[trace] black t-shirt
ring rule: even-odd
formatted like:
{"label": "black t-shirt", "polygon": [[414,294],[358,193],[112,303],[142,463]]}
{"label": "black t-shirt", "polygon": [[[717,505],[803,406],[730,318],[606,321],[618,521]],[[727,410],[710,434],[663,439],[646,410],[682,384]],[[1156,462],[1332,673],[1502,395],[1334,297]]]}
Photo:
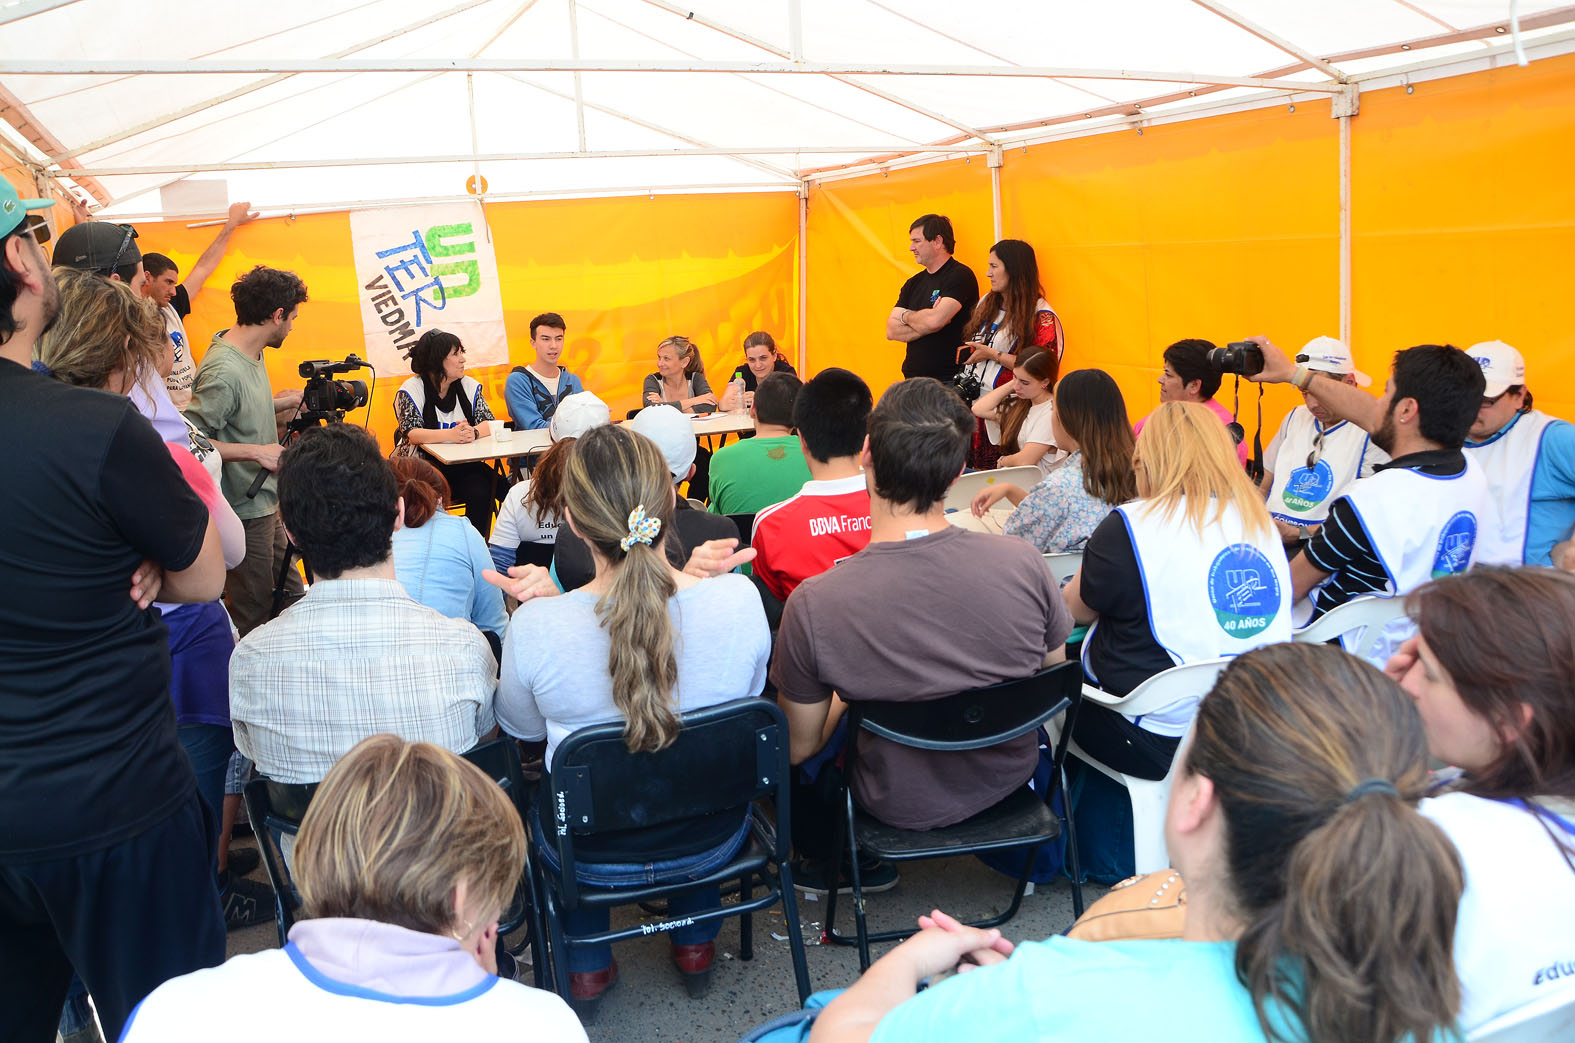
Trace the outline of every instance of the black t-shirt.
{"label": "black t-shirt", "polygon": [[171,304],[179,317],[183,320],[190,315],[191,311],[190,297],[184,284],[179,284],[176,289],[171,300]]}
{"label": "black t-shirt", "polygon": [[[745,392],[753,392],[757,390],[757,380],[753,372],[747,364],[738,367],[729,379],[740,378],[744,381]],[[773,365],[773,372],[783,372],[797,375],[793,366],[783,360],[779,359]]]}
{"label": "black t-shirt", "polygon": [[177,739],[170,687],[168,631],[157,609],[139,610],[129,597],[131,575],[144,556],[173,571],[195,562],[206,532],[207,512],[151,426],[124,396],[69,386],[0,359],[0,485],[11,494],[0,523],[0,738],[0,863],[72,856],[120,842],[166,818],[195,787],[191,766]]}
{"label": "black t-shirt", "polygon": [[1124,696],[1150,677],[1176,664],[1159,644],[1149,622],[1144,583],[1126,524],[1120,512],[1113,512],[1098,525],[1087,542],[1082,561],[1080,595],[1085,605],[1100,614],[1097,626],[1086,646],[1086,664],[1102,690]]}
{"label": "black t-shirt", "polygon": [[929,376],[948,382],[958,371],[957,350],[962,343],[963,331],[979,299],[978,281],[971,270],[953,257],[933,273],[922,270],[907,281],[900,291],[896,307],[912,310],[931,309],[942,297],[957,300],[961,306],[955,317],[942,329],[909,342],[902,370],[904,377]]}
{"label": "black t-shirt", "polygon": [[[694,510],[685,499],[679,498],[675,504],[674,525],[677,531],[678,540],[668,539],[665,543],[666,556],[675,569],[683,569],[694,548],[712,539],[740,538],[736,524],[727,516]],[[594,563],[589,546],[573,532],[567,523],[558,527],[554,548],[553,567],[559,584],[565,591],[577,589],[594,579]]]}

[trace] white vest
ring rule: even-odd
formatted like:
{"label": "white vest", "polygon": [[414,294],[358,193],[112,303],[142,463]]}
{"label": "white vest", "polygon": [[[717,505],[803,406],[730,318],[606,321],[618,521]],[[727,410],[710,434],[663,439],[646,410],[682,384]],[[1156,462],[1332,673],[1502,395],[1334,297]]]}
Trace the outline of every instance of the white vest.
{"label": "white vest", "polygon": [[[1276,532],[1247,536],[1241,513],[1232,507],[1198,534],[1191,529],[1183,501],[1169,518],[1134,501],[1117,509],[1127,527],[1144,584],[1150,626],[1155,637],[1177,665],[1240,654],[1260,646],[1291,640],[1291,581],[1288,562]],[[1193,718],[1200,696],[1191,696],[1134,720],[1157,735],[1182,736]],[[1091,631],[1084,645],[1085,652],[1092,643]]]}
{"label": "white vest", "polygon": [[172,342],[173,352],[173,367],[165,381],[171,400],[177,409],[184,410],[190,403],[196,368],[181,318],[173,305],[166,304],[159,309],[168,336]]}
{"label": "white vest", "polygon": [[1389,578],[1388,594],[1402,597],[1435,578],[1464,571],[1472,564],[1479,534],[1495,523],[1488,487],[1479,466],[1468,453],[1464,470],[1454,477],[1431,476],[1410,468],[1389,468],[1352,484],[1346,495],[1357,514]]}
{"label": "white vest", "polygon": [[1533,480],[1541,453],[1544,434],[1556,419],[1536,410],[1518,416],[1506,427],[1483,443],[1466,445],[1466,455],[1478,464],[1498,513],[1498,524],[1494,532],[1481,532],[1481,546],[1476,558],[1477,563],[1521,565],[1524,561]]}
{"label": "white vest", "polygon": [[[416,375],[404,381],[399,390],[409,396],[415,405],[418,415],[424,411],[425,403],[425,387],[421,378]],[[457,426],[465,417],[457,396],[455,404],[450,412],[436,411],[435,415],[440,428],[449,428]],[[471,406],[474,412],[477,394],[481,386],[478,381],[468,376],[463,376],[460,380],[459,392]]]}
{"label": "white vest", "polygon": [[1364,464],[1375,454],[1387,459],[1377,447],[1371,446],[1369,436],[1353,423],[1341,422],[1325,430],[1321,452],[1312,469],[1305,466],[1321,423],[1304,406],[1295,408],[1288,416],[1281,432],[1278,454],[1270,465],[1275,477],[1266,504],[1272,516],[1291,525],[1319,524],[1326,519],[1330,505],[1361,475]]}

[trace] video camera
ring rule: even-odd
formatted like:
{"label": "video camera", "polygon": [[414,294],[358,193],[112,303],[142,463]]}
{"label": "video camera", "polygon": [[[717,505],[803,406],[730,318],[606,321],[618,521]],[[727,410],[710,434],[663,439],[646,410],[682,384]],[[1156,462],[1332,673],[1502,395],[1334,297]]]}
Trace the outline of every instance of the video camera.
{"label": "video camera", "polygon": [[299,376],[307,378],[298,419],[310,424],[320,421],[338,422],[343,420],[345,412],[366,405],[369,400],[368,385],[362,380],[332,380],[332,374],[349,372],[369,366],[355,354],[351,354],[342,361],[312,360],[302,362],[298,368]]}

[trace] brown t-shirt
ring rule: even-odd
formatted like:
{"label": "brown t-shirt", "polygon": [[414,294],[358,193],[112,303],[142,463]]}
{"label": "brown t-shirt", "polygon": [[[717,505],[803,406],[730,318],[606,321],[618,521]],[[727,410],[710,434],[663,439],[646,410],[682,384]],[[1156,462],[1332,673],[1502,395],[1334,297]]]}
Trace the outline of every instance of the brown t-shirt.
{"label": "brown t-shirt", "polygon": [[[805,704],[828,700],[834,690],[849,701],[922,701],[1028,675],[1039,669],[1048,651],[1062,647],[1074,624],[1039,551],[1020,539],[950,528],[912,540],[871,544],[830,571],[804,581],[787,600],[772,667],[772,679],[784,699]],[[1033,734],[981,751],[923,752],[865,733],[860,734],[857,770],[851,784],[859,805],[886,823],[906,829],[928,829],[956,823],[997,803],[1031,777],[1037,761],[1037,740]]]}

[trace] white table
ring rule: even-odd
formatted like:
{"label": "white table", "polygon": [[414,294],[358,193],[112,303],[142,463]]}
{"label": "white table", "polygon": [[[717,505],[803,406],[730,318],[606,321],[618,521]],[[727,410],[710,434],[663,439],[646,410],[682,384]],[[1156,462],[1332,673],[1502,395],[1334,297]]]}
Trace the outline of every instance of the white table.
{"label": "white table", "polygon": [[[546,451],[553,444],[547,428],[514,432],[506,442],[492,436],[480,438],[468,443],[426,442],[420,448],[445,465],[475,462],[485,462],[536,455]],[[692,425],[697,437],[724,436],[755,430],[754,420],[747,414],[716,413],[693,419]]]}
{"label": "white table", "polygon": [[968,508],[949,512],[944,516],[951,525],[973,531],[1001,534],[1005,523],[1013,511],[1009,505],[1007,509],[993,508],[980,517],[975,516]]}

